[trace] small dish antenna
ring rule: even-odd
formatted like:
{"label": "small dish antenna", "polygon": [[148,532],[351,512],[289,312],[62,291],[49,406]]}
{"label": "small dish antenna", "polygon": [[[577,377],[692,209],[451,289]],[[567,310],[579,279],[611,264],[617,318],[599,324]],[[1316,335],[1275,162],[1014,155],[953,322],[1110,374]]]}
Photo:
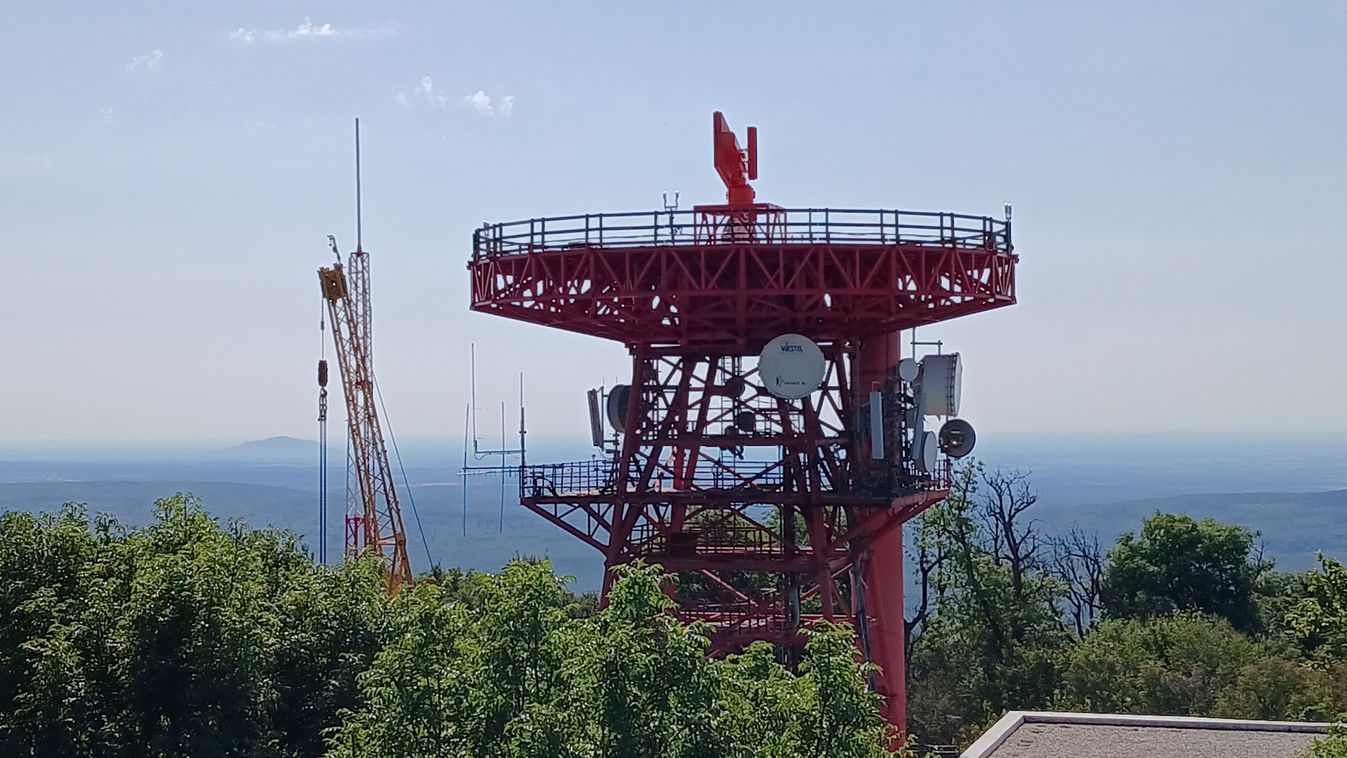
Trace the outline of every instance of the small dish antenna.
{"label": "small dish antenna", "polygon": [[727,397],[735,398],[742,397],[747,388],[747,384],[742,377],[736,376],[731,376],[725,383],[720,386],[719,391]]}
{"label": "small dish antenna", "polygon": [[770,340],[763,348],[759,355],[758,371],[763,388],[776,397],[793,400],[805,397],[816,390],[824,379],[826,372],[826,362],[823,352],[814,341],[800,334],[784,334]]}
{"label": "small dish antenna", "polygon": [[756,415],[753,411],[745,409],[738,412],[733,416],[734,427],[743,432],[750,433],[756,431],[757,419]]}
{"label": "small dish antenna", "polygon": [[918,470],[924,473],[934,472],[936,466],[938,449],[938,443],[935,432],[924,431],[917,434],[914,438],[911,453],[911,457]]}
{"label": "small dish antenna", "polygon": [[897,373],[901,381],[910,383],[916,381],[920,373],[920,364],[915,360],[911,358],[904,358],[897,364]]}
{"label": "small dish antenna", "polygon": [[958,416],[961,397],[961,386],[962,364],[959,353],[926,355],[920,362],[921,371],[920,376],[923,414],[930,416]]}
{"label": "small dish antenna", "polygon": [[955,418],[944,423],[940,429],[938,435],[939,448],[948,458],[955,459],[964,457],[971,453],[975,445],[976,435],[973,426],[967,421]]}
{"label": "small dish antenna", "polygon": [[626,430],[626,418],[629,404],[630,390],[630,385],[620,384],[613,387],[607,397],[605,411],[610,426],[619,434],[624,434]]}

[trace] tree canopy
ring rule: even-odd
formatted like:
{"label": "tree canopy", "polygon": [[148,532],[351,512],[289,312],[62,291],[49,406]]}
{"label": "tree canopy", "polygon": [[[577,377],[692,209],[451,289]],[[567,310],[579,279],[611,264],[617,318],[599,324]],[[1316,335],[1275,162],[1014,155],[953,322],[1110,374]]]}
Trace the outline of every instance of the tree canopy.
{"label": "tree canopy", "polygon": [[1006,710],[1048,709],[1285,720],[1335,721],[1347,711],[1347,568],[1327,557],[1308,574],[1275,574],[1255,549],[1255,535],[1244,528],[1177,514],[1156,514],[1105,552],[1094,535],[1076,529],[1055,535],[1031,517],[1036,496],[1023,472],[989,471],[974,463],[960,469],[950,498],[928,510],[913,526],[909,560],[916,591],[908,605],[909,725],[924,744],[967,744]]}
{"label": "tree canopy", "polygon": [[[517,560],[495,574],[436,569],[412,587],[389,596],[372,562],[317,566],[292,534],[213,520],[193,498],[181,495],[158,502],[153,522],[134,530],[71,505],[51,514],[0,513],[0,756],[426,756],[663,758],[881,756],[897,736],[882,722],[849,626],[820,624],[810,629],[803,654],[786,656],[762,643],[721,659],[708,658],[710,627],[680,622],[672,612],[674,578],[641,563],[626,568],[601,609],[592,595],[575,597],[546,561]],[[1245,528],[1158,513],[1105,552],[1096,536],[1079,530],[1056,535],[1031,517],[1037,496],[1023,472],[991,471],[974,464],[959,470],[952,494],[909,527],[913,591],[907,607],[909,726],[922,745],[966,745],[1007,709],[1057,709],[1270,719],[1339,720],[1347,710],[1347,567],[1326,555],[1310,573],[1273,573]],[[1332,735],[1315,748],[1317,755],[1337,755],[1345,738]]]}
{"label": "tree canopy", "polygon": [[317,567],[288,533],[215,522],[193,498],[182,495],[159,502],[153,524],[131,531],[72,506],[53,514],[7,513],[0,517],[0,755],[197,756],[618,756],[636,758],[740,756],[882,756],[891,734],[881,719],[849,628],[825,624],[812,628],[798,671],[787,670],[766,644],[720,660],[707,658],[709,627],[683,624],[672,615],[665,577],[656,566],[632,565],[614,586],[607,607],[596,612],[570,593],[546,562],[519,560],[495,575],[441,572],[390,598],[369,562]]}
{"label": "tree canopy", "polygon": [[1247,632],[1259,631],[1262,623],[1255,594],[1259,579],[1271,566],[1254,553],[1255,535],[1243,527],[1218,523],[1211,519],[1197,520],[1187,515],[1158,513],[1144,521],[1140,533],[1124,533],[1108,556],[1108,567],[1103,576],[1101,600],[1105,616],[1116,618],[1146,618],[1168,615],[1180,611],[1192,611],[1223,617],[1239,630]]}

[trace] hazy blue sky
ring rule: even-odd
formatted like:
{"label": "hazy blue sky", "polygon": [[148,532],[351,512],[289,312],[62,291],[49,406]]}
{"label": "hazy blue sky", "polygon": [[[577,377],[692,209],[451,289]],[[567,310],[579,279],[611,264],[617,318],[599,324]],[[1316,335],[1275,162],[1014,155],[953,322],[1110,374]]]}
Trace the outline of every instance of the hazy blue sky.
{"label": "hazy blue sky", "polygon": [[1014,202],[1021,304],[926,331],[965,354],[965,414],[985,434],[1058,430],[1347,431],[1347,2],[920,3],[69,3],[4,0],[0,8],[0,398],[0,439],[238,440],[278,434],[313,436],[319,305],[315,268],[328,262],[325,233],[353,247],[350,116],[361,115],[365,133],[365,247],[373,252],[378,371],[397,433],[408,438],[461,434],[469,341],[477,341],[483,400],[511,399],[515,373],[527,371],[533,432],[585,436],[583,390],[628,370],[620,346],[468,313],[466,266],[472,229],[483,220],[657,207],[661,189],[680,189],[686,206],[722,196],[710,162],[709,113],[722,108],[736,128],[761,127],[759,198],[788,206],[891,207],[999,215],[1003,201]]}

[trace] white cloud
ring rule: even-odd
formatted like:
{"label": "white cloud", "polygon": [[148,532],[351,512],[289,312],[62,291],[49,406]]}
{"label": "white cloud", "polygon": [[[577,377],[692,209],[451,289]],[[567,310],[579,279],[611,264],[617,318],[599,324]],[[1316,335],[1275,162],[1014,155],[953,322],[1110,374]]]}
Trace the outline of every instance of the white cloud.
{"label": "white cloud", "polygon": [[462,102],[477,111],[488,114],[492,112],[491,98],[482,90],[478,90],[474,93],[462,98]]}
{"label": "white cloud", "polygon": [[483,90],[479,89],[473,93],[462,98],[460,102],[475,111],[484,115],[491,116],[498,115],[506,118],[511,115],[515,100],[514,95],[505,95],[494,99]]}
{"label": "white cloud", "polygon": [[422,102],[427,105],[440,108],[447,107],[448,97],[443,91],[436,88],[432,79],[428,74],[421,77],[417,83],[410,91],[399,89],[393,97],[394,101],[406,109],[413,109],[417,103]]}
{"label": "white cloud", "polygon": [[444,107],[447,103],[447,96],[441,91],[437,91],[434,87],[433,82],[430,76],[423,76],[414,91],[416,95],[424,98],[429,104],[439,107]]}
{"label": "white cloud", "polygon": [[155,49],[149,53],[134,57],[127,67],[127,71],[133,71],[141,69],[152,72],[159,72],[162,68],[162,62],[164,55],[160,49]]}
{"label": "white cloud", "polygon": [[100,110],[100,119],[105,124],[112,124],[116,122],[117,115],[115,109],[108,107]]}
{"label": "white cloud", "polygon": [[293,30],[286,33],[286,39],[293,39],[311,37],[337,37],[342,35],[331,23],[325,22],[320,25],[314,25],[307,16],[301,24]]}
{"label": "white cloud", "polygon": [[[423,75],[411,89],[398,89],[392,99],[402,107],[409,110],[413,109],[419,104],[437,108],[446,108],[450,100],[444,90],[437,88],[431,76]],[[503,95],[495,98],[480,89],[459,99],[460,103],[483,115],[508,117],[512,114],[515,102],[514,95]]]}
{"label": "white cloud", "polygon": [[260,29],[239,27],[228,35],[230,39],[248,44],[261,40],[280,42],[305,39],[357,38],[375,36],[392,32],[388,25],[355,29],[340,29],[329,22],[315,23],[306,15],[299,25],[290,29]]}

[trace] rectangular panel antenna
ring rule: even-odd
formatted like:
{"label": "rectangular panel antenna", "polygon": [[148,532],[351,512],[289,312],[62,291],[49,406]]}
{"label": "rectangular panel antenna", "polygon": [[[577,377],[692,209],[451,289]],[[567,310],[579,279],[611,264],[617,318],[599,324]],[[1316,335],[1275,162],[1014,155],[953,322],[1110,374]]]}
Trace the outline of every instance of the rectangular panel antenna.
{"label": "rectangular panel antenna", "polygon": [[592,444],[596,447],[602,448],[604,444],[604,435],[601,405],[601,391],[597,389],[589,389],[587,394],[590,425]]}
{"label": "rectangular panel antenna", "polygon": [[869,396],[870,430],[870,438],[871,458],[877,460],[885,459],[884,440],[883,396],[880,391],[870,391]]}

